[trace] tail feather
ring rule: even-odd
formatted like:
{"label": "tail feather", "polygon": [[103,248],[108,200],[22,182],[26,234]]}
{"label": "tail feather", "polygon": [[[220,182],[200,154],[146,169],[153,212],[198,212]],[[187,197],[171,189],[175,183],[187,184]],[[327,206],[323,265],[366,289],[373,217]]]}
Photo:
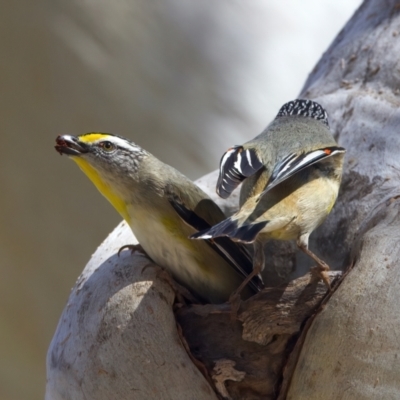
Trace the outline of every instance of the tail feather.
{"label": "tail feather", "polygon": [[254,241],[261,230],[267,225],[268,221],[264,221],[257,223],[253,224],[245,225],[237,229],[234,235],[235,236],[230,236],[230,237],[243,242],[250,243],[254,242]]}
{"label": "tail feather", "polygon": [[217,237],[226,236],[230,237],[233,232],[237,229],[237,222],[231,218],[227,218],[221,222],[211,227],[211,228],[200,231],[194,234],[189,238],[194,239],[209,239]]}
{"label": "tail feather", "polygon": [[247,243],[253,242],[256,238],[259,232],[267,225],[268,221],[264,221],[257,223],[240,226],[238,226],[238,221],[231,218],[228,218],[216,225],[211,228],[198,232],[190,237],[193,239],[210,239],[223,236],[227,236],[234,239]]}

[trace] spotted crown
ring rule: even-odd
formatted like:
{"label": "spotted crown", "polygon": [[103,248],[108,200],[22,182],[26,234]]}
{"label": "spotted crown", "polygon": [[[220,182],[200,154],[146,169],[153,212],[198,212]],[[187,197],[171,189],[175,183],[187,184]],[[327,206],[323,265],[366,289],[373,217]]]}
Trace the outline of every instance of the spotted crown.
{"label": "spotted crown", "polygon": [[281,108],[276,118],[284,116],[300,116],[312,118],[320,121],[329,127],[328,118],[327,114],[323,107],[319,104],[311,100],[303,99],[297,99],[284,104]]}

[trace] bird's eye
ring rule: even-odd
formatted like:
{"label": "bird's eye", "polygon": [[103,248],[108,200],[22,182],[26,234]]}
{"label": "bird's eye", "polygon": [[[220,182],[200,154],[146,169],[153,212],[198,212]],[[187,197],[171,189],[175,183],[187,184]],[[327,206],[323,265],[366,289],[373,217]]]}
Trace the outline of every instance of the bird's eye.
{"label": "bird's eye", "polygon": [[108,152],[109,152],[115,149],[115,148],[114,144],[109,141],[104,141],[100,143],[100,145],[102,148],[104,150]]}

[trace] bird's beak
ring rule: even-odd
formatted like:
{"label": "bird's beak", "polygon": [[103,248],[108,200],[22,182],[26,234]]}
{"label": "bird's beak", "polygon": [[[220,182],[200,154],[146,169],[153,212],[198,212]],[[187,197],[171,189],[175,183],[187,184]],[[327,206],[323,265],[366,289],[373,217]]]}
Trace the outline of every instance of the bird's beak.
{"label": "bird's beak", "polygon": [[88,152],[88,148],[87,144],[80,142],[78,138],[74,136],[67,135],[63,135],[56,138],[56,143],[55,147],[56,151],[60,153],[61,155],[64,154],[71,156],[78,156]]}

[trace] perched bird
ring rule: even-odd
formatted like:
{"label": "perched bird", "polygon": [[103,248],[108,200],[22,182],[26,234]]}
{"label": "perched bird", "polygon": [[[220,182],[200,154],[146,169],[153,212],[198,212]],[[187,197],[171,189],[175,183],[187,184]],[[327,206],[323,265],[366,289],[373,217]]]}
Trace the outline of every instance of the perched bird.
{"label": "perched bird", "polygon": [[324,220],[330,212],[337,198],[342,174],[342,168],[345,149],[337,145],[330,131],[326,111],[315,101],[298,99],[284,104],[271,124],[259,135],[242,145],[230,148],[221,158],[219,177],[217,183],[217,193],[223,198],[227,198],[238,185],[243,182],[240,194],[240,210],[232,216],[210,228],[192,235],[196,239],[209,239],[227,236],[234,240],[246,243],[254,243],[254,274],[258,274],[264,266],[263,244],[269,239],[290,240],[297,240],[298,247],[315,261],[318,267],[317,272],[329,288],[329,282],[326,272],[329,268],[327,264],[316,256],[308,247],[309,236]]}
{"label": "perched bird", "polygon": [[[225,219],[223,212],[206,194],[191,181],[172,167],[163,163],[151,154],[125,138],[105,133],[89,133],[77,137],[66,135],[57,137],[55,149],[60,153],[70,156],[126,221],[131,228],[143,249],[154,262],[169,270],[176,279],[204,301],[218,303],[226,301],[230,295],[252,271],[252,259],[243,245],[236,244],[227,238],[203,242],[190,240],[189,236],[199,230],[208,228]],[[246,288],[246,297],[256,293],[263,285],[259,277],[254,277]]]}

